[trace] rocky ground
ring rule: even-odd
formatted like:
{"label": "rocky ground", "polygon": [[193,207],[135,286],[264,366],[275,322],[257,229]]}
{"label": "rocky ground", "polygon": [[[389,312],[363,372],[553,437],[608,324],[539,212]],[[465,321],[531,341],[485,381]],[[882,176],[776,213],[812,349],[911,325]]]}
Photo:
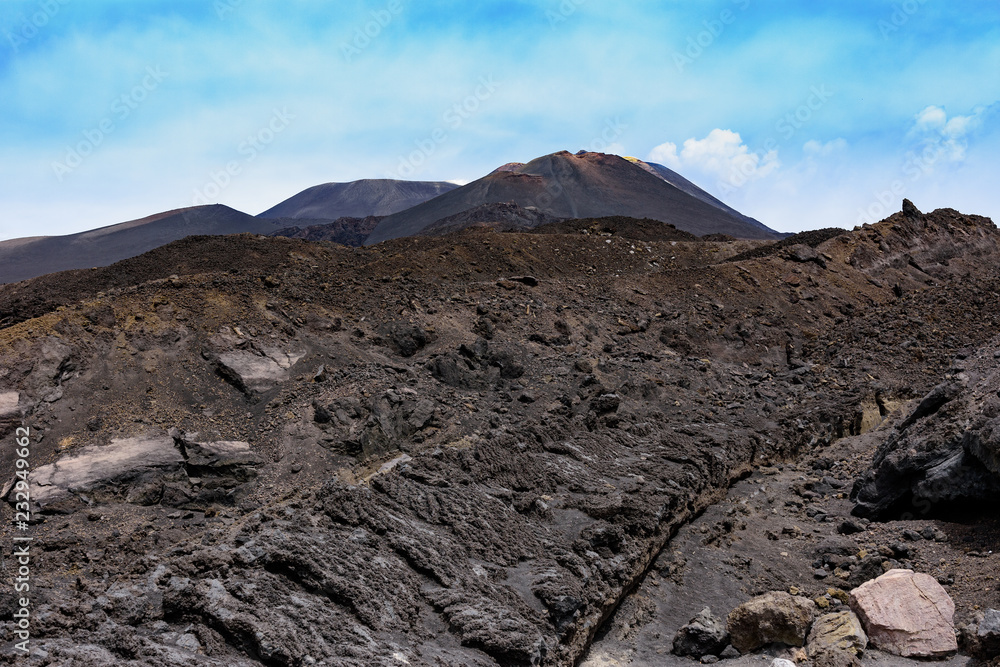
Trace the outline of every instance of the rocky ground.
{"label": "rocky ground", "polygon": [[[599,635],[582,664],[586,667],[621,665],[693,665],[697,661],[672,654],[675,634],[706,606],[723,619],[737,604],[770,591],[789,591],[817,602],[822,611],[847,609],[845,593],[889,567],[905,568],[934,575],[956,602],[955,623],[961,627],[976,619],[977,612],[1000,606],[1000,520],[992,510],[934,519],[918,517],[879,523],[854,518],[849,493],[854,481],[869,467],[873,450],[891,434],[916,400],[895,411],[874,430],[863,435],[846,437],[791,463],[763,467],[731,487],[729,495],[679,531],[635,593],[625,601]],[[800,649],[776,646],[762,653],[725,661],[734,666],[760,664],[765,655],[801,661]],[[915,662],[872,649],[864,658],[864,664],[919,664]],[[957,656],[946,664],[969,664],[969,656]]]}
{"label": "rocky ground", "polygon": [[[979,483],[903,523],[891,513],[927,498],[921,487],[945,459],[899,456],[894,428],[925,405],[910,427],[948,434],[961,451],[992,452],[990,424],[977,424],[978,444],[962,445],[961,414],[983,405],[999,315],[996,230],[990,221],[945,210],[923,215],[911,207],[877,225],[847,233],[815,234],[762,251],[760,242],[657,240],[642,226],[527,235],[476,230],[450,236],[399,240],[364,249],[258,237],[189,239],[104,270],[78,272],[0,288],[0,430],[10,443],[18,426],[31,428],[33,520],[29,530],[19,532],[8,504],[0,542],[27,533],[33,537],[30,664],[507,665],[660,664],[676,630],[707,605],[720,616],[756,593],[794,588],[835,608],[841,598],[826,593],[897,564],[929,573],[949,587],[960,624],[998,601],[990,578],[995,525],[962,509],[963,501],[988,507],[991,479],[976,467]],[[871,501],[881,488],[897,494],[878,522],[850,516],[855,500]],[[944,400],[921,401],[937,384],[964,373]],[[18,605],[4,596],[0,621],[11,638]],[[849,540],[829,554],[816,551],[825,540]],[[3,448],[3,470],[14,470],[13,446]],[[976,363],[973,374],[955,364],[967,358]],[[15,502],[15,476],[3,491]]]}

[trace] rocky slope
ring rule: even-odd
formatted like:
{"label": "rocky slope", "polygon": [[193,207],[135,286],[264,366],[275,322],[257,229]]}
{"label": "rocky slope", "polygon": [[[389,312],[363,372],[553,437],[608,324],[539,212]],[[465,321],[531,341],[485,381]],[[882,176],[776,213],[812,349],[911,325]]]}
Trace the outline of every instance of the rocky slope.
{"label": "rocky slope", "polygon": [[479,205],[468,210],[440,219],[421,230],[420,235],[429,236],[440,236],[472,227],[489,227],[503,231],[523,231],[555,222],[559,219],[533,208],[524,208],[515,203],[496,202]]}
{"label": "rocky slope", "polygon": [[[520,234],[481,230],[451,236],[399,239],[361,250],[279,237],[192,238],[104,271],[44,277],[56,298],[27,299],[32,283],[0,289],[10,325],[0,331],[0,422],[5,440],[19,424],[31,428],[33,519],[32,664],[349,665],[574,665],[685,524],[725,497],[730,484],[765,466],[833,446],[842,437],[869,431],[894,404],[929,392],[963,349],[985,345],[997,326],[997,232],[991,221],[946,210],[924,215],[909,208],[875,226],[733,262],[753,243],[633,239],[619,233]],[[15,604],[7,597],[0,620],[10,638]],[[963,316],[976,297],[988,300],[975,318]],[[13,448],[3,448],[0,465],[13,471]],[[1,538],[8,544],[17,528],[5,520]],[[30,316],[17,315],[15,303],[30,305]]]}
{"label": "rocky slope", "polygon": [[327,241],[357,247],[362,246],[371,232],[381,220],[382,216],[369,216],[364,218],[352,217],[344,217],[333,221],[325,220],[282,218],[275,220],[275,225],[281,228],[269,234],[273,236],[279,236],[302,239],[312,241]]}

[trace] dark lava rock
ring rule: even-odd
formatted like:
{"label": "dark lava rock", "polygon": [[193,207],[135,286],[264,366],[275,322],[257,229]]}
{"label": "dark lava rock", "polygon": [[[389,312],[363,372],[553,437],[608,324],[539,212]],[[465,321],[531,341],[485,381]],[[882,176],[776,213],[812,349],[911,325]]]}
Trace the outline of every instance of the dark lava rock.
{"label": "dark lava rock", "polygon": [[926,517],[938,515],[959,503],[1000,503],[1000,372],[996,369],[991,350],[987,350],[963,372],[936,387],[924,397],[917,407],[879,447],[870,469],[855,484],[851,494],[855,515],[876,519],[903,517]]}
{"label": "dark lava rock", "polygon": [[379,328],[379,332],[388,342],[391,348],[402,357],[411,357],[428,344],[432,338],[425,329],[414,324],[403,322],[395,322],[386,324]]}
{"label": "dark lava rock", "polygon": [[718,656],[726,647],[729,643],[729,635],[723,621],[713,616],[710,609],[706,607],[686,625],[680,628],[673,641],[673,653],[677,655],[694,657],[698,658],[708,655]]}
{"label": "dark lava rock", "polygon": [[867,581],[874,579],[885,573],[882,564],[885,559],[879,555],[867,555],[852,569],[848,580],[848,584],[851,589],[856,588]]}
{"label": "dark lava rock", "polygon": [[988,609],[985,613],[983,619],[979,621],[977,629],[977,637],[980,647],[980,656],[986,659],[992,659],[1000,656],[1000,611],[993,609]]}
{"label": "dark lava rock", "polygon": [[844,535],[851,535],[866,531],[865,526],[856,520],[848,519],[841,522],[838,526],[838,532]]}
{"label": "dark lava rock", "polygon": [[593,411],[598,414],[605,414],[617,411],[621,402],[621,398],[616,394],[604,394],[591,400],[590,406]]}

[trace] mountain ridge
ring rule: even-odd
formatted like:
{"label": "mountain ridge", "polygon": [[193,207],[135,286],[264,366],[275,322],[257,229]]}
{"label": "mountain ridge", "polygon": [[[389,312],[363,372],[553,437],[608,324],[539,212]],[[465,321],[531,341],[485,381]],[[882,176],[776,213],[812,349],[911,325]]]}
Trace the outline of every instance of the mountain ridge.
{"label": "mountain ridge", "polygon": [[362,179],[343,183],[326,183],[310,187],[300,192],[259,214],[258,218],[304,218],[334,220],[347,217],[362,218],[375,215],[384,216],[404,210],[458,187],[454,184],[442,181],[409,181],[390,179]]}
{"label": "mountain ridge", "polygon": [[221,204],[211,204],[170,210],[135,219],[69,235],[20,238],[0,242],[0,284],[20,281],[57,271],[105,266],[143,253],[193,234],[266,233],[274,229],[272,222],[256,218]]}

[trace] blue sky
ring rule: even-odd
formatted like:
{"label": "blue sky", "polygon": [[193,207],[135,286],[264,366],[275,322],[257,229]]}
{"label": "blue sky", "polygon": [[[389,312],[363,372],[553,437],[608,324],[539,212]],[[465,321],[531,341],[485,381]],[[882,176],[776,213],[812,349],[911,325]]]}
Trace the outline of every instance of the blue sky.
{"label": "blue sky", "polygon": [[198,203],[218,202],[255,214],[309,186],[325,182],[388,177],[469,182],[506,162],[527,160],[558,150],[599,150],[665,163],[742,211],[781,231],[857,225],[896,211],[904,195],[926,210],[943,206],[1000,218],[1000,2],[982,0],[830,1],[748,0],[643,0],[316,1],[302,0],[3,0],[0,11],[0,238],[70,233]]}

